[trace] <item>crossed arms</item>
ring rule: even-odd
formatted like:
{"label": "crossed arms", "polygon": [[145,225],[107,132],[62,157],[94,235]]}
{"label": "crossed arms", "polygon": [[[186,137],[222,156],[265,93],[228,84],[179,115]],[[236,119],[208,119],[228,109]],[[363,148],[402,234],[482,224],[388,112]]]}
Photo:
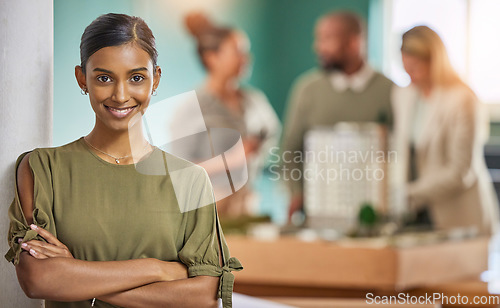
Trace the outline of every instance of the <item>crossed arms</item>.
{"label": "crossed arms", "polygon": [[[188,278],[186,268],[181,262],[167,262],[152,258],[117,261],[86,261],[74,259],[67,247],[48,231],[39,227],[34,229],[49,243],[35,240],[25,243],[16,270],[19,282],[26,295],[31,298],[40,298],[57,301],[76,301],[87,300],[95,297],[111,304],[123,307],[155,307],[171,305],[177,307],[217,307],[216,295],[219,283],[219,277],[203,276]],[[23,212],[28,223],[33,223],[33,178],[28,161],[30,154],[27,154],[21,162],[17,171],[17,180],[18,192]]]}

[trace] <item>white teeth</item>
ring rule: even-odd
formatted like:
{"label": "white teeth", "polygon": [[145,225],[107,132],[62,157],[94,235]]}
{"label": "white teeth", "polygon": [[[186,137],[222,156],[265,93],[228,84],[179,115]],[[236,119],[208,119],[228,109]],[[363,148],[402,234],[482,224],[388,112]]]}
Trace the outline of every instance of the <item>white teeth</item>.
{"label": "white teeth", "polygon": [[121,113],[125,113],[129,111],[133,108],[135,107],[131,107],[126,109],[117,109],[110,107],[108,107],[110,110]]}

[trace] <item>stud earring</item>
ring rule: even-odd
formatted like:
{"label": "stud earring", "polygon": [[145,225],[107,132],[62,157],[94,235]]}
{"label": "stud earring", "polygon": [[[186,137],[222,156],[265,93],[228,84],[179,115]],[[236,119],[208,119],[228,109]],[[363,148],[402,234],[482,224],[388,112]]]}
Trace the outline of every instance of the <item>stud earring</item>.
{"label": "stud earring", "polygon": [[88,93],[86,88],[82,88],[81,90],[81,94],[83,95],[87,95],[87,93]]}
{"label": "stud earring", "polygon": [[155,88],[152,92],[152,96],[156,96],[157,95],[157,91]]}

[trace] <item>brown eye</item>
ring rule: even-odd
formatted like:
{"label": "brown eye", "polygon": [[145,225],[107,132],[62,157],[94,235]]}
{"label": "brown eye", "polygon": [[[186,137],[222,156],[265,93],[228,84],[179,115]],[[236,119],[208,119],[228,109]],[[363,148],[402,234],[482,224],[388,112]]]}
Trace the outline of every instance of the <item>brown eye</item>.
{"label": "brown eye", "polygon": [[111,78],[110,77],[105,75],[100,75],[102,76],[98,76],[97,79],[99,81],[105,83],[111,81]]}
{"label": "brown eye", "polygon": [[135,75],[131,77],[132,81],[136,82],[140,82],[144,80],[144,77],[140,75]]}

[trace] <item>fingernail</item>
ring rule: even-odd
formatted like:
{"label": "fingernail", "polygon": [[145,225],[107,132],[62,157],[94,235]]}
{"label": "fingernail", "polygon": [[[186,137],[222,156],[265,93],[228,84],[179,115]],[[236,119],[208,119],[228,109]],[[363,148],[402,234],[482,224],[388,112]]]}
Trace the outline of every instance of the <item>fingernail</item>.
{"label": "fingernail", "polygon": [[34,255],[37,255],[37,253],[34,249],[30,249],[30,253]]}
{"label": "fingernail", "polygon": [[27,243],[22,243],[21,246],[25,248],[28,246]]}
{"label": "fingernail", "polygon": [[23,239],[22,238],[18,238],[18,243],[21,243]]}
{"label": "fingernail", "polygon": [[38,227],[34,224],[32,224],[30,225],[31,229],[36,230]]}

